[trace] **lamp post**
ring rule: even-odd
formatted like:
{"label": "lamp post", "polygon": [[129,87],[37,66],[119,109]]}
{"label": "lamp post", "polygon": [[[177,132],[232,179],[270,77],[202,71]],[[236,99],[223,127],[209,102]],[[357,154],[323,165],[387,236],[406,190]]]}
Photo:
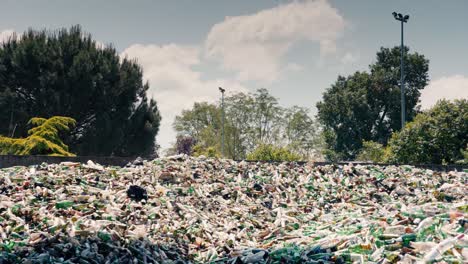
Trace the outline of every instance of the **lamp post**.
{"label": "lamp post", "polygon": [[219,91],[220,91],[222,96],[221,97],[222,118],[222,136],[221,153],[222,157],[224,157],[224,124],[224,95],[225,89],[224,89],[221,87],[219,87]]}
{"label": "lamp post", "polygon": [[405,106],[405,96],[404,75],[404,65],[403,58],[404,54],[403,33],[404,26],[402,25],[408,21],[409,17],[409,15],[404,15],[404,16],[400,13],[392,12],[394,13],[392,13],[395,19],[401,22],[401,59],[400,57],[401,63],[400,69],[401,75],[400,85],[401,87],[401,123],[402,129],[404,128],[406,115]]}

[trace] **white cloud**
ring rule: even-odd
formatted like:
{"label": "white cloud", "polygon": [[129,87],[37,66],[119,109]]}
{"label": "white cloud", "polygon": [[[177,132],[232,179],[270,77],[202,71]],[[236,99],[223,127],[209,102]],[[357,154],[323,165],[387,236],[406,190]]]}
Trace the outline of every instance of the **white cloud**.
{"label": "white cloud", "polygon": [[453,100],[456,99],[468,99],[468,77],[461,75],[452,75],[454,76],[443,77],[431,82],[422,92],[421,97],[421,105],[422,109],[427,109],[433,106],[438,100],[443,99]]}
{"label": "white cloud", "polygon": [[354,63],[358,60],[359,56],[354,54],[350,52],[347,52],[341,59],[341,63],[344,64],[350,64]]}
{"label": "white cloud", "polygon": [[276,80],[284,68],[281,63],[282,58],[293,44],[301,39],[319,43],[322,56],[336,52],[336,42],[345,28],[345,22],[341,15],[325,0],[316,1],[297,1],[258,12],[252,15],[226,17],[224,21],[213,26],[207,37],[205,44],[205,51],[207,56],[221,61],[224,68],[228,70],[238,71],[238,80],[257,80],[269,82]]}
{"label": "white cloud", "polygon": [[217,88],[221,86],[226,88],[230,91],[247,91],[244,87],[235,81],[223,79],[202,80],[201,73],[191,68],[200,64],[200,51],[197,47],[191,46],[184,46],[173,44],[158,46],[160,45],[146,45],[134,44],[123,51],[121,55],[137,59],[139,64],[143,66],[144,78],[148,80],[150,85],[148,96],[154,98],[157,102],[163,119],[161,125],[157,138],[158,143],[164,148],[169,147],[169,143],[175,139],[175,133],[172,128],[172,123],[176,115],[180,113],[182,109],[190,108],[194,102],[203,101],[208,101],[213,102],[219,99],[220,94]]}
{"label": "white cloud", "polygon": [[299,72],[304,70],[304,67],[296,63],[288,63],[285,68],[285,70],[292,72]]}
{"label": "white cloud", "polygon": [[[303,70],[302,66],[292,62],[282,61],[285,55],[294,43],[303,40],[319,43],[321,56],[336,52],[336,41],[340,36],[345,26],[345,21],[327,1],[323,0],[316,1],[298,1],[261,11],[255,14],[244,16],[228,17],[223,21],[213,26],[205,40],[204,47],[200,48],[196,46],[184,46],[176,44],[160,45],[148,45],[134,44],[123,51],[121,55],[136,58],[143,68],[144,78],[148,80],[150,84],[149,96],[157,100],[163,119],[157,140],[165,149],[175,138],[175,133],[172,128],[173,118],[183,110],[192,107],[193,103],[199,101],[209,101],[213,102],[219,100],[218,86],[226,87],[231,91],[248,91],[240,82],[251,80],[270,82],[278,80],[282,72],[295,72]],[[220,62],[223,68],[236,73],[236,79],[228,79],[222,78],[205,80],[195,68],[203,63],[205,58],[210,58]]]}
{"label": "white cloud", "polygon": [[6,30],[4,30],[0,32],[0,44],[6,41],[10,38],[16,33],[18,38],[20,35],[21,34],[17,34],[14,30],[8,29]]}

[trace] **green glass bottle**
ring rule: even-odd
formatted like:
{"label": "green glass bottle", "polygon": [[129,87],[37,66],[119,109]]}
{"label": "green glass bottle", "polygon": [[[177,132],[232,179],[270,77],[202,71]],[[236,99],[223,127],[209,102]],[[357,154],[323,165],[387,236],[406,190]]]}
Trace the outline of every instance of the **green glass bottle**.
{"label": "green glass bottle", "polygon": [[412,233],[408,234],[406,234],[401,237],[403,246],[405,247],[409,247],[410,246],[410,242],[412,241],[416,241],[416,236],[417,238],[416,234]]}
{"label": "green glass bottle", "polygon": [[74,203],[72,201],[64,200],[66,201],[57,202],[55,207],[58,209],[67,209],[73,206]]}

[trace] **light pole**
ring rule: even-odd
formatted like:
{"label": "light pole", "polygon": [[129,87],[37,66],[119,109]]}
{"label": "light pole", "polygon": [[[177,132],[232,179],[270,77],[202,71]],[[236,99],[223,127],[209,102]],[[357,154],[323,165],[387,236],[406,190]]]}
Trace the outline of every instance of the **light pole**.
{"label": "light pole", "polygon": [[402,129],[404,128],[406,115],[405,106],[405,96],[404,75],[404,65],[403,58],[404,54],[403,33],[404,26],[402,25],[408,21],[409,17],[409,15],[404,16],[400,13],[392,12],[394,13],[392,13],[395,19],[401,22],[401,59],[400,57],[401,63],[400,70],[401,74],[401,78],[400,82],[401,88],[401,123]]}
{"label": "light pole", "polygon": [[219,91],[220,91],[222,96],[221,99],[222,117],[222,139],[221,152],[223,158],[224,156],[224,95],[225,89],[224,89],[221,87],[219,87]]}

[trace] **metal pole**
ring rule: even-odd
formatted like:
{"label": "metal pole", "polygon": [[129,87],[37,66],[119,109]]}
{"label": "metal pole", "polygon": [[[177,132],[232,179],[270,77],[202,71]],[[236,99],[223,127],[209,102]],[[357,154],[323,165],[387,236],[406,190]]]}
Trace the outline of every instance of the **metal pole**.
{"label": "metal pole", "polygon": [[221,109],[222,107],[222,136],[221,153],[223,158],[224,156],[224,136],[225,138],[224,131],[224,118],[225,120],[224,114],[225,116],[224,109],[224,95],[225,89],[224,89],[221,87],[219,87],[219,90],[222,94]]}
{"label": "metal pole", "polygon": [[224,90],[222,93],[222,143],[221,150],[223,158],[224,156],[224,143],[225,139],[224,130],[224,121],[225,117],[224,108]]}
{"label": "metal pole", "polygon": [[404,53],[404,32],[403,34],[404,26],[404,20],[402,20],[401,23],[401,70],[401,125],[402,129],[404,128],[405,124],[406,115],[405,110],[405,94],[404,75],[404,63],[403,59]]}
{"label": "metal pole", "polygon": [[403,15],[399,13],[394,12],[392,13],[395,19],[401,22],[401,56],[400,60],[401,60],[400,68],[401,78],[400,82],[401,98],[401,123],[402,129],[404,128],[406,116],[405,98],[404,73],[404,26],[403,24],[407,22],[409,18],[409,15]]}

